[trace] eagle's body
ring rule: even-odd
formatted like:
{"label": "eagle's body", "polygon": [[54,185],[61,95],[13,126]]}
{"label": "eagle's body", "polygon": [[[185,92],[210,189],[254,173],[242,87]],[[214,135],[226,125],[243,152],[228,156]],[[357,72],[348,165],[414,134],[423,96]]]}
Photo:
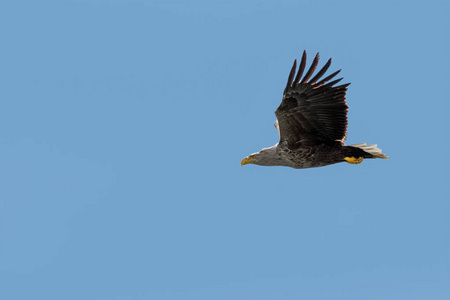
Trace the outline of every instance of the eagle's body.
{"label": "eagle's body", "polygon": [[360,163],[364,158],[389,158],[373,145],[360,144],[345,146],[344,142],[347,134],[347,113],[348,107],[345,101],[345,95],[349,84],[333,86],[343,78],[329,82],[340,70],[321,80],[321,76],[326,72],[331,63],[331,58],[320,71],[310,80],[320,59],[317,53],[310,68],[302,79],[306,61],[305,51],[296,77],[296,60],[291,70],[281,103],[275,113],[277,117],[275,124],[280,137],[280,142],[271,147],[266,148],[243,159],[241,165],[251,163],[266,166],[286,166],[296,168],[308,168],[324,166],[345,161],[354,164]]}

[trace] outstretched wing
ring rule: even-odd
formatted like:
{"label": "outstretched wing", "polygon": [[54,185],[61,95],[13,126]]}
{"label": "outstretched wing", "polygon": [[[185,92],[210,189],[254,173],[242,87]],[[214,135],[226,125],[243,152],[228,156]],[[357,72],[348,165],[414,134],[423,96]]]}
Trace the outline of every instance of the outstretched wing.
{"label": "outstretched wing", "polygon": [[328,69],[331,63],[331,58],[327,62],[319,72],[310,80],[319,62],[319,52],[315,57],[311,66],[303,78],[302,77],[306,62],[306,53],[304,50],[299,69],[296,76],[297,63],[296,59],[291,70],[281,103],[275,112],[278,122],[280,137],[280,142],[287,142],[289,146],[294,148],[302,142],[341,141],[343,143],[346,137],[347,125],[347,116],[348,106],[346,105],[345,98],[348,84],[333,86],[343,78],[328,82],[340,72],[339,70],[321,80],[320,79]]}

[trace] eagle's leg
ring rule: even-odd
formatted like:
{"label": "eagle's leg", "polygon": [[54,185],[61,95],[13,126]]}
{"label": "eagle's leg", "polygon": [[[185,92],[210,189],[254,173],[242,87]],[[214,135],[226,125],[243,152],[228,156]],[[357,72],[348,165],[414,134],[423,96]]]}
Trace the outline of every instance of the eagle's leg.
{"label": "eagle's leg", "polygon": [[347,163],[354,164],[358,164],[362,162],[363,161],[363,157],[346,157],[344,158]]}

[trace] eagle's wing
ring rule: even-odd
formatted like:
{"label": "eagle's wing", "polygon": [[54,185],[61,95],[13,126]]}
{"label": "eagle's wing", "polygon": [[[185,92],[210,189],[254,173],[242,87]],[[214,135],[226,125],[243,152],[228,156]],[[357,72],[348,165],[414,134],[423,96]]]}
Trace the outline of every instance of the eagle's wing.
{"label": "eagle's wing", "polygon": [[318,81],[327,70],[332,62],[330,58],[323,68],[309,81],[316,68],[319,61],[319,52],[315,57],[311,66],[303,78],[302,77],[306,62],[306,52],[304,51],[298,72],[296,76],[296,59],[291,70],[281,103],[275,112],[278,122],[278,127],[280,135],[280,142],[287,142],[290,147],[294,148],[303,142],[339,141],[344,142],[346,137],[347,125],[347,115],[348,107],[345,101],[345,96],[348,84],[333,87],[343,78],[328,82],[341,71],[339,70],[319,81]]}

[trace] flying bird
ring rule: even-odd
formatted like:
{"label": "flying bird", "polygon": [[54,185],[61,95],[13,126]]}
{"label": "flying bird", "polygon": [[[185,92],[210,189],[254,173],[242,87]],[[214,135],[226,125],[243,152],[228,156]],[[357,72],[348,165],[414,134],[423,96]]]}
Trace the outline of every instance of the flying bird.
{"label": "flying bird", "polygon": [[241,165],[250,164],[265,166],[285,166],[299,169],[325,166],[341,162],[346,162],[352,164],[359,164],[366,158],[377,158],[388,159],[375,144],[371,145],[363,143],[346,146],[344,143],[347,135],[347,117],[348,107],[345,100],[347,88],[351,83],[335,86],[342,78],[331,81],[341,70],[335,72],[325,78],[321,79],[328,69],[331,63],[331,57],[317,74],[313,75],[319,61],[319,53],[316,54],[311,66],[303,77],[307,56],[304,50],[298,71],[296,59],[290,72],[281,103],[275,112],[276,118],[275,125],[280,139],[278,143],[271,147],[265,148],[258,152],[250,155],[241,161]]}

